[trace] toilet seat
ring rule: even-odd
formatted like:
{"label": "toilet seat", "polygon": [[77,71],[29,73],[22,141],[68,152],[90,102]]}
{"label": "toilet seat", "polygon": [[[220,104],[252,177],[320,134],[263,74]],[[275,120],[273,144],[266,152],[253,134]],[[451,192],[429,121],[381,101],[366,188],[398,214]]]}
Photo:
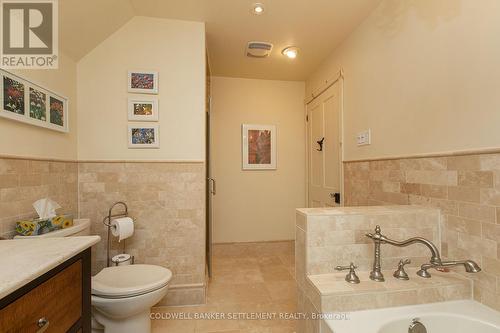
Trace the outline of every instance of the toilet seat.
{"label": "toilet seat", "polygon": [[137,264],[135,265],[117,266],[104,268],[101,272],[92,277],[91,287],[92,291],[92,295],[104,298],[126,298],[141,295],[163,288],[168,284],[172,277],[172,272],[168,269],[160,266],[152,265]]}

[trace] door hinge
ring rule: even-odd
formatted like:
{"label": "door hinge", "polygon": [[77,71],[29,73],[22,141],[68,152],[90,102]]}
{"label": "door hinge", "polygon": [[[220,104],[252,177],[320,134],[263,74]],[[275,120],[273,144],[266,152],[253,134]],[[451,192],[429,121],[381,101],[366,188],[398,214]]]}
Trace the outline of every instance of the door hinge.
{"label": "door hinge", "polygon": [[306,116],[306,122],[310,121],[309,120],[309,118],[307,114]]}

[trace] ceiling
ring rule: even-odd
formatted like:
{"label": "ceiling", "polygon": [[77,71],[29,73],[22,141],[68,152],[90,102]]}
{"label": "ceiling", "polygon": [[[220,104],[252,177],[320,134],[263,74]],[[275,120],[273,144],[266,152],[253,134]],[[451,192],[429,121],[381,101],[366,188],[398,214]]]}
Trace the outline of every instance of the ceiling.
{"label": "ceiling", "polygon": [[[379,0],[199,0],[60,0],[60,43],[62,51],[77,61],[94,48],[135,15],[206,22],[207,41],[212,74],[222,76],[284,80],[304,80],[375,7],[379,4]],[[270,57],[264,59],[246,58],[245,48],[248,41],[268,41],[275,45]],[[300,48],[299,56],[293,60],[287,59],[281,54],[281,50],[290,44]],[[265,13],[258,16],[251,14],[252,4],[256,2],[264,3]]]}

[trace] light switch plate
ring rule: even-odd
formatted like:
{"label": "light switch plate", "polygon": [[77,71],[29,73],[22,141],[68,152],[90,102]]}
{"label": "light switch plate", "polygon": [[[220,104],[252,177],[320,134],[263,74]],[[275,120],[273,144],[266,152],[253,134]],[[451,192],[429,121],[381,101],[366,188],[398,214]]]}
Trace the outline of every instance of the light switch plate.
{"label": "light switch plate", "polygon": [[358,133],[356,138],[357,140],[357,144],[358,146],[369,145],[371,144],[371,129],[368,129],[364,131]]}

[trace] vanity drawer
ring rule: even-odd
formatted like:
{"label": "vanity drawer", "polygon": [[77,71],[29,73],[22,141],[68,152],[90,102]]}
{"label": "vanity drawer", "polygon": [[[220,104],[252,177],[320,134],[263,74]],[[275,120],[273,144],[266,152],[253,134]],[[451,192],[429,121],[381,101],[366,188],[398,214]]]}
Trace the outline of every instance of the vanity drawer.
{"label": "vanity drawer", "polygon": [[[45,332],[49,333],[54,332],[67,332],[82,316],[82,260],[78,260],[57,274],[41,284],[0,310],[0,332],[31,332]],[[41,329],[38,325],[39,320],[43,320],[44,317],[47,322]]]}

